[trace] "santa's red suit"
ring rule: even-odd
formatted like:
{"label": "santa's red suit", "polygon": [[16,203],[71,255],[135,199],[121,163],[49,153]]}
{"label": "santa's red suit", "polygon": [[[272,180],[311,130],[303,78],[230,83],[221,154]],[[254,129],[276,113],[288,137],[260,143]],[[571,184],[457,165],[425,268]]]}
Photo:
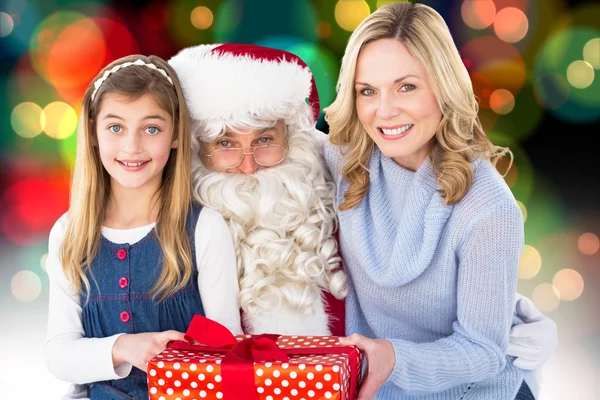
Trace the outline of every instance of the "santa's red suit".
{"label": "santa's red suit", "polygon": [[[348,291],[335,238],[334,186],[320,156],[319,146],[320,134],[315,127],[320,110],[315,81],[307,65],[292,53],[251,45],[201,45],[183,50],[169,61],[179,76],[192,117],[193,183],[195,192],[203,204],[221,213],[229,225],[236,251],[243,323],[248,333],[268,333],[314,335],[344,335],[342,299]],[[226,129],[241,132],[273,126],[279,119],[285,122],[288,151],[283,162],[276,166],[260,169],[253,174],[215,172],[207,169],[198,156],[202,143],[210,143],[225,133]]]}

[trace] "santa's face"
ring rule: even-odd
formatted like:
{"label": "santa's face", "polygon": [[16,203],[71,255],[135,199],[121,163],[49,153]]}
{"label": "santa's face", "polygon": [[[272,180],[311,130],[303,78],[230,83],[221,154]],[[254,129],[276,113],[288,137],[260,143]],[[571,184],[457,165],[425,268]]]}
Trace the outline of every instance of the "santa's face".
{"label": "santa's face", "polygon": [[278,120],[274,126],[261,129],[233,130],[228,128],[224,135],[220,136],[212,142],[202,144],[200,152],[200,157],[203,163],[208,169],[217,172],[252,174],[262,168],[268,168],[279,164],[284,160],[287,151],[286,144],[286,129],[283,120]]}
{"label": "santa's face", "polygon": [[[243,310],[247,331],[254,333],[274,332],[292,334],[330,335],[326,311],[321,299],[321,291],[325,290],[342,299],[347,291],[344,274],[339,268],[340,261],[333,233],[335,226],[334,197],[335,189],[329,180],[318,150],[317,135],[279,122],[272,131],[261,133],[275,143],[286,143],[289,147],[284,160],[271,168],[253,164],[248,171],[244,171],[242,164],[235,168],[217,170],[207,154],[218,145],[222,147],[250,147],[250,151],[259,144],[260,133],[240,134],[234,132],[211,143],[203,143],[199,152],[204,154],[203,162],[194,157],[192,171],[194,190],[203,205],[220,213],[229,226],[235,246],[240,290],[240,305]],[[244,155],[244,164],[253,161],[251,155]]]}

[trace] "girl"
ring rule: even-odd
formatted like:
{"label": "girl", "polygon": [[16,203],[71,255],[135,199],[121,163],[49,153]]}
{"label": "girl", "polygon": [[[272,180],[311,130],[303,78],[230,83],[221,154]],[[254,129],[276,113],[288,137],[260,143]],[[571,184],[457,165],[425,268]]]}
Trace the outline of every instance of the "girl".
{"label": "girl", "polygon": [[524,243],[522,214],[512,194],[492,163],[509,150],[493,146],[482,131],[470,79],[442,17],[431,8],[420,4],[396,3],[379,9],[363,21],[350,38],[342,63],[336,100],[326,111],[330,129],[331,143],[323,152],[338,185],[337,206],[339,213],[340,244],[351,286],[346,302],[346,331],[354,333],[344,343],[356,345],[365,351],[368,359],[368,374],[359,395],[359,399],[513,399],[521,389],[520,398],[531,398],[529,387],[535,387],[533,372],[517,369],[506,354],[512,320],[519,259]]}
{"label": "girl", "polygon": [[147,361],[165,348],[169,341],[180,340],[194,314],[201,314],[218,321],[235,333],[241,333],[235,257],[231,238],[223,217],[193,201],[190,180],[190,138],[188,113],[177,76],[169,65],[159,57],[132,55],[109,64],[88,87],[84,97],[69,211],[58,220],[50,234],[47,269],[50,280],[48,335],[44,350],[49,370],[60,379],[82,385],[72,387],[70,398],[111,399],[148,399],[145,371]]}

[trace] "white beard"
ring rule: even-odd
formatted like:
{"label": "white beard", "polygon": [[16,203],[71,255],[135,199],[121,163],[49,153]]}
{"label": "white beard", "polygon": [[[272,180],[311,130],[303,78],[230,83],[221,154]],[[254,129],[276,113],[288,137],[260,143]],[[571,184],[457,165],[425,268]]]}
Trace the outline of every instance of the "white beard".
{"label": "white beard", "polygon": [[261,169],[251,175],[208,171],[197,158],[193,164],[194,189],[203,204],[221,213],[229,225],[236,252],[241,303],[247,333],[271,333],[297,335],[330,335],[329,320],[322,295],[322,289],[330,292],[337,298],[343,298],[347,294],[346,277],[341,269],[336,240],[332,237],[335,225],[334,197],[335,189],[320,158],[314,137],[304,132],[288,134],[289,151],[283,164],[274,167]]}

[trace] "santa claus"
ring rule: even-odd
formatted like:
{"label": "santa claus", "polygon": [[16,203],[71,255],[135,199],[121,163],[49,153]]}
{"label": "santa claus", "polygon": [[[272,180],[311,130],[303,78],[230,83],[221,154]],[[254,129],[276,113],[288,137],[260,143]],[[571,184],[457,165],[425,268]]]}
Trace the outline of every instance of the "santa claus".
{"label": "santa claus", "polygon": [[320,109],[315,82],[310,70],[300,58],[288,52],[251,45],[201,45],[183,50],[170,60],[182,83],[192,118],[193,156],[192,173],[195,192],[203,204],[221,213],[229,225],[236,250],[241,305],[245,332],[315,335],[343,334],[342,306],[331,299],[342,299],[347,293],[346,278],[341,268],[337,245],[334,238],[335,222],[334,198],[335,188],[320,156],[319,147],[320,133],[314,128]]}

